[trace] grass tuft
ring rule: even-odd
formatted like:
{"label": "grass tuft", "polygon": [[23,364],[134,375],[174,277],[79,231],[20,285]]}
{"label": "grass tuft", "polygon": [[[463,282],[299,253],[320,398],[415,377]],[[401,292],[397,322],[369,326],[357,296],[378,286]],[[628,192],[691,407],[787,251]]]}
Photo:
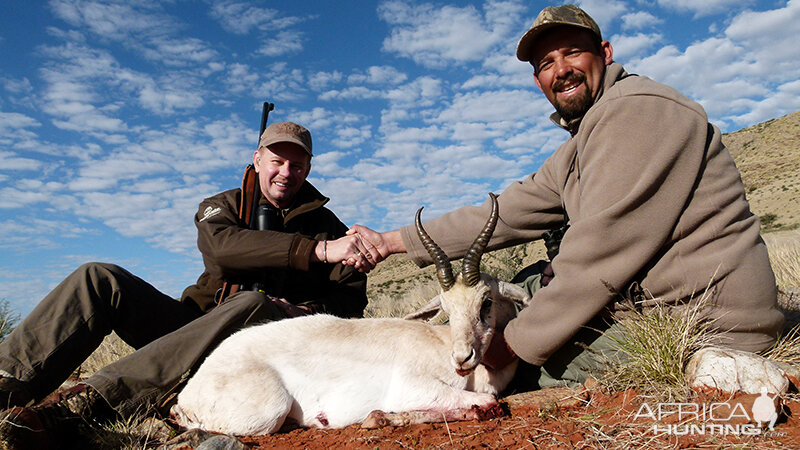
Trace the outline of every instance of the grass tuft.
{"label": "grass tuft", "polygon": [[771,349],[764,354],[766,358],[794,366],[800,366],[800,325],[796,325],[783,335]]}
{"label": "grass tuft", "polygon": [[599,380],[604,387],[612,391],[637,390],[641,395],[663,401],[684,401],[689,398],[691,392],[685,377],[685,368],[693,354],[710,343],[712,336],[710,332],[710,324],[701,313],[708,298],[708,290],[696,301],[690,301],[680,313],[670,312],[672,308],[659,302],[644,310],[638,309],[615,317],[621,327],[621,332],[609,334],[618,352],[605,357],[605,372]]}
{"label": "grass tuft", "polygon": [[793,287],[800,287],[800,232],[795,231],[791,232],[770,233],[762,235],[768,249],[770,262],[779,287],[789,289]]}

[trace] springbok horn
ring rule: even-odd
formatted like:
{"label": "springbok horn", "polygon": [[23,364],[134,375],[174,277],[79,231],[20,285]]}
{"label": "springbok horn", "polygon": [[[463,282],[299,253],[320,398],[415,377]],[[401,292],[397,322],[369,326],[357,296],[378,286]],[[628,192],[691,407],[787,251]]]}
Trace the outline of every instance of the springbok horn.
{"label": "springbok horn", "polygon": [[498,203],[495,194],[489,192],[489,196],[492,202],[492,209],[487,222],[484,228],[473,243],[465,255],[463,260],[462,277],[466,286],[470,287],[475,285],[480,279],[480,261],[486,247],[495,229],[498,219]]}
{"label": "springbok horn", "polygon": [[455,278],[453,274],[452,267],[449,259],[442,249],[432,240],[422,226],[420,217],[423,207],[420,207],[416,214],[415,223],[418,235],[421,241],[434,262],[437,270],[437,276],[443,291],[449,290],[455,283]]}

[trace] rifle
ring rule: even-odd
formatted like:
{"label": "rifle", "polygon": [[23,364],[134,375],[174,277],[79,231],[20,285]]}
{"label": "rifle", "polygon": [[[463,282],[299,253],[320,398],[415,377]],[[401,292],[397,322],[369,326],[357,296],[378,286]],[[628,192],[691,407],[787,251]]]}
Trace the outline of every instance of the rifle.
{"label": "rifle", "polygon": [[[264,208],[260,208],[258,204],[260,193],[260,186],[258,176],[254,168],[253,164],[248,164],[244,172],[242,180],[240,204],[238,210],[238,217],[241,224],[248,228],[252,229],[263,230],[270,229],[270,225],[275,226],[276,224],[269,220],[268,211]],[[232,283],[228,281],[224,281],[222,287],[214,298],[218,303],[222,303],[226,297],[237,292],[243,288],[241,285]],[[270,111],[274,110],[274,104],[266,101],[263,104],[257,147],[266,128],[269,114]],[[258,286],[254,286],[257,290]]]}
{"label": "rifle", "polygon": [[[264,223],[264,220],[258,220],[263,216],[264,212],[260,212],[258,208],[258,201],[260,189],[257,175],[251,163],[246,169],[244,177],[247,178],[250,173],[253,179],[249,181],[246,187],[243,179],[242,194],[242,199],[245,200],[245,193],[248,193],[250,205],[247,209],[247,215],[248,219],[244,223],[252,229],[269,230],[268,224]],[[257,147],[260,143],[261,138],[266,128],[269,112],[274,110],[274,104],[265,101],[263,104]],[[240,219],[243,218],[242,212],[240,207]],[[255,186],[251,185],[255,182]]]}

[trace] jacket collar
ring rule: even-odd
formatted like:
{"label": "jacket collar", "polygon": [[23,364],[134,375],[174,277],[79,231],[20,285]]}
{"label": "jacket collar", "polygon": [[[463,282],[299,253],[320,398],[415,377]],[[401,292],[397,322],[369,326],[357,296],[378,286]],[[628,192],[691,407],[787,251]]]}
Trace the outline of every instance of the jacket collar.
{"label": "jacket collar", "polygon": [[[596,105],[605,92],[613,86],[618,81],[628,76],[623,66],[613,61],[610,65],[606,66],[601,86],[592,106]],[[577,132],[583,116],[579,117],[568,122],[563,119],[556,111],[550,115],[550,120],[558,126],[568,131],[573,137]]]}
{"label": "jacket collar", "polygon": [[[294,202],[290,207],[280,211],[282,217],[285,224],[295,217],[305,213],[319,208],[325,205],[330,199],[319,192],[311,183],[306,180],[303,184],[298,192]],[[268,203],[262,194],[259,203]]]}

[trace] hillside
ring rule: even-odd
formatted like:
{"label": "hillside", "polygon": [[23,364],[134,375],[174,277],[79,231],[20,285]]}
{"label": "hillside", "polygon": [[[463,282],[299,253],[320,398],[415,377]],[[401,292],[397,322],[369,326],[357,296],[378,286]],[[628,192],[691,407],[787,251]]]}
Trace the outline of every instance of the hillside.
{"label": "hillside", "polygon": [[725,135],[722,140],[733,156],[740,171],[753,212],[762,218],[762,229],[767,232],[782,229],[794,229],[800,227],[800,111]]}
{"label": "hillside", "polygon": [[[800,111],[791,114],[724,135],[723,140],[740,170],[752,211],[762,219],[763,233],[800,228]],[[403,314],[414,308],[401,306],[409,303],[418,304],[424,299],[408,299],[420,279],[435,285],[435,276],[433,267],[419,269],[402,255],[394,255],[369,274],[368,291],[370,302],[367,314],[377,316]],[[490,253],[484,256],[483,264],[488,272],[509,280],[514,274],[513,267],[522,267],[544,257],[544,246],[539,242],[529,244]]]}

